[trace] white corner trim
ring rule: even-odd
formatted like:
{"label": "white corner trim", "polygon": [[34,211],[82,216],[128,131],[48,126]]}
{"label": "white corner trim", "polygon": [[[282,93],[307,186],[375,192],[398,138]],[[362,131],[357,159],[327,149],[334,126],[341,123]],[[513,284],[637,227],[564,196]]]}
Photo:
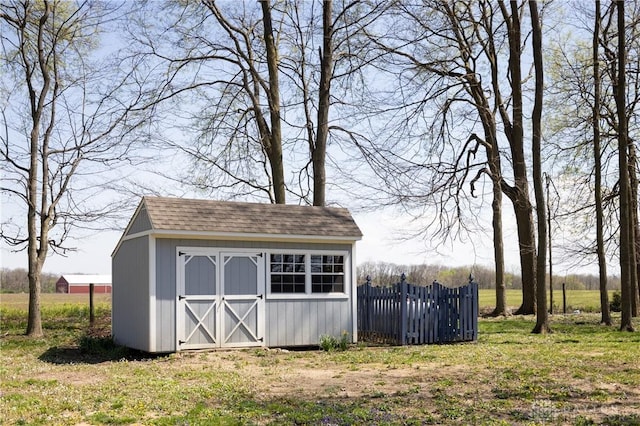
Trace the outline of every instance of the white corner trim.
{"label": "white corner trim", "polygon": [[153,235],[149,235],[149,254],[148,252],[149,260],[149,269],[148,273],[149,281],[149,352],[156,352],[156,333],[157,329],[156,306],[156,240]]}
{"label": "white corner trim", "polygon": [[357,280],[356,259],[356,246],[355,241],[352,246],[349,262],[350,269],[351,275],[351,288],[352,316],[351,314],[352,322],[352,341],[357,342],[358,337],[357,310],[357,288],[358,284]]}

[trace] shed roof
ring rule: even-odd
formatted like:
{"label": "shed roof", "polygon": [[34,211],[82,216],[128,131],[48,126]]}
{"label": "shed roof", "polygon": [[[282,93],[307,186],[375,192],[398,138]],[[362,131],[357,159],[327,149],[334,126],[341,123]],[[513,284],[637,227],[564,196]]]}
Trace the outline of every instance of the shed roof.
{"label": "shed roof", "polygon": [[60,277],[65,280],[68,284],[73,285],[86,285],[90,284],[111,285],[112,281],[111,275],[101,275],[79,274],[65,274]]}
{"label": "shed roof", "polygon": [[237,202],[145,196],[140,205],[145,207],[153,230],[160,231],[179,231],[230,234],[284,235],[328,237],[333,236],[344,238],[360,239],[363,235],[348,210],[344,208]]}

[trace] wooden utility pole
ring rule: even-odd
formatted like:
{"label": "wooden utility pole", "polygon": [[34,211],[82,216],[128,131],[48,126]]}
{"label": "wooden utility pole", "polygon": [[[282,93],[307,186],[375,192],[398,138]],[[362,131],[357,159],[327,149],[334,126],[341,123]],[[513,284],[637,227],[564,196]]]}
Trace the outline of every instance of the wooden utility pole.
{"label": "wooden utility pole", "polygon": [[90,323],[90,327],[93,327],[95,323],[94,301],[94,284],[90,282],[89,289],[89,307]]}
{"label": "wooden utility pole", "polygon": [[550,199],[549,195],[550,177],[545,172],[546,188],[547,219],[548,239],[549,270],[549,289],[550,293],[549,304],[549,313],[553,315],[553,280],[552,257],[552,242],[551,219]]}

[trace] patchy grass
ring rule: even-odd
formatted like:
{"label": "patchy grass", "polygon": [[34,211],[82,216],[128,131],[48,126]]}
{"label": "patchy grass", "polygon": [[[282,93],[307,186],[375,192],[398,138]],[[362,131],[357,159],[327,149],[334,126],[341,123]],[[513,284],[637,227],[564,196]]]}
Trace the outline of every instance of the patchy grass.
{"label": "patchy grass", "polygon": [[531,335],[534,318],[480,319],[479,341],[466,344],[399,347],[356,345],[345,351],[295,351],[256,349],[233,351],[187,352],[156,357],[115,346],[109,338],[109,304],[98,307],[99,327],[88,329],[88,314],[85,305],[43,304],[46,335],[40,340],[23,337],[26,311],[4,305],[4,298],[0,310],[0,407],[3,424],[190,425],[219,424],[476,424],[491,425],[534,424],[607,425],[640,425],[640,333],[625,333],[598,324],[598,314],[553,316],[553,335]]}

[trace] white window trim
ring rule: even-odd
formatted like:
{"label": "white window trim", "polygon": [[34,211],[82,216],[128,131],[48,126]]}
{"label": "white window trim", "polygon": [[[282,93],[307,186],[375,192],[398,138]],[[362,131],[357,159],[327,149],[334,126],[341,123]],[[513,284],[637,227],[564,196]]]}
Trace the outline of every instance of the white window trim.
{"label": "white window trim", "polygon": [[[348,300],[351,289],[351,259],[348,251],[332,250],[312,250],[290,249],[271,249],[265,252],[266,257],[265,262],[265,271],[266,275],[265,280],[267,298],[273,300],[280,300],[299,299],[297,300],[322,299]],[[271,254],[282,254],[305,255],[305,293],[271,293]],[[344,278],[343,286],[344,292],[322,293],[312,293],[311,273],[311,255],[331,256],[343,256],[344,266],[343,274]]]}

